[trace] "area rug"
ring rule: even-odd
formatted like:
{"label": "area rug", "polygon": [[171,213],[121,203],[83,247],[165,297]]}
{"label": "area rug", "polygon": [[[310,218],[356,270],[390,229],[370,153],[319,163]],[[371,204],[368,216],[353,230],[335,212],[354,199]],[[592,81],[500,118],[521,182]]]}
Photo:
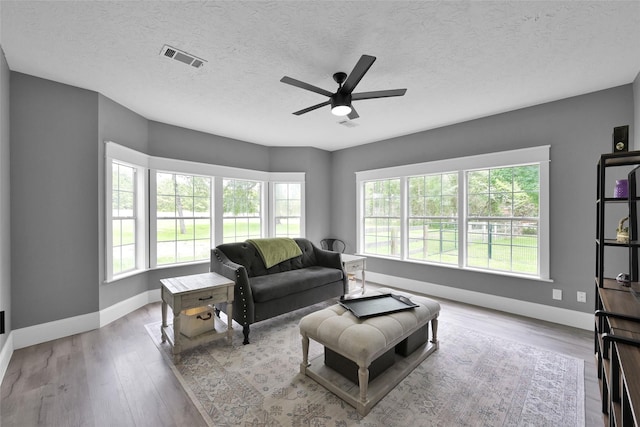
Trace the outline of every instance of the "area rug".
{"label": "area rug", "polygon": [[[439,329],[440,347],[377,404],[367,416],[362,417],[350,406],[311,379],[300,374],[301,344],[298,323],[304,315],[324,307],[317,305],[252,325],[249,345],[243,345],[240,327],[235,332],[233,347],[222,340],[184,352],[181,363],[174,365],[171,359],[169,344],[160,342],[160,322],[145,326],[147,330],[207,423],[212,426],[311,426],[315,427],[380,426],[584,426],[584,362],[579,359],[512,341],[441,321]],[[311,340],[309,358],[322,354],[323,348]]]}

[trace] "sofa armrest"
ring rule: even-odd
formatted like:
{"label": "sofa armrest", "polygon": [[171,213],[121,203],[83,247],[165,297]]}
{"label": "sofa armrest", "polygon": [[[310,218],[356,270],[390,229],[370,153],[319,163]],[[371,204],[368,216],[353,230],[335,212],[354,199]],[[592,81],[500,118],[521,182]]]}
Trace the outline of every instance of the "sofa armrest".
{"label": "sofa armrest", "polygon": [[254,320],[254,309],[252,292],[247,272],[245,267],[230,260],[221,250],[214,248],[211,252],[210,270],[219,274],[235,282],[234,293],[234,305],[233,318],[243,326],[247,322],[252,323]]}
{"label": "sofa armrest", "polygon": [[342,264],[341,260],[340,253],[332,251],[325,250],[314,246],[314,251],[317,263],[321,266],[333,268],[342,269]]}
{"label": "sofa armrest", "polygon": [[342,270],[343,276],[343,295],[347,294],[349,290],[348,276],[345,271],[342,264],[340,253],[332,251],[325,250],[314,246],[314,251],[318,265],[325,267],[334,268]]}

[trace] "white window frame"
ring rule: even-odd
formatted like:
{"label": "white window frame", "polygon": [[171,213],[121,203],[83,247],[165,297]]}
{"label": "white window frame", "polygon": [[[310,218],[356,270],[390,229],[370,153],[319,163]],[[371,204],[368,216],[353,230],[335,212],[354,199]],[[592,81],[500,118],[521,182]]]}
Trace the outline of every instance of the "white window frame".
{"label": "white window frame", "polygon": [[[151,171],[149,179],[149,198],[150,204],[149,208],[150,216],[149,226],[150,234],[150,256],[151,266],[160,268],[172,266],[206,262],[210,262],[209,258],[198,260],[187,261],[162,264],[157,263],[157,198],[157,174],[162,173],[176,175],[182,175],[196,177],[203,177],[211,180],[209,199],[210,207],[209,218],[210,226],[209,241],[214,242],[213,235],[214,195],[213,186],[215,178],[206,175],[155,169]],[[205,217],[198,219],[207,219]]]}
{"label": "white window frame", "polygon": [[[434,173],[409,176],[405,177],[406,189],[405,193],[407,206],[406,213],[406,247],[407,258],[413,261],[421,262],[426,261],[418,258],[411,258],[409,251],[410,242],[409,235],[409,224],[411,220],[416,219],[428,220],[433,219],[439,220],[440,222],[450,219],[455,219],[455,223],[457,231],[457,244],[460,244],[460,238],[461,228],[459,223],[460,217],[460,212],[459,197],[456,198],[456,206],[457,216],[453,217],[448,217],[441,215],[433,215],[411,216],[410,213],[409,202],[410,194],[409,187],[411,178],[423,178],[437,176],[439,176],[441,180],[443,175],[455,175],[458,182],[458,190],[460,187],[459,181],[460,177],[460,172],[453,171],[449,173],[444,172],[440,173]],[[457,260],[458,264],[459,264],[461,253],[458,249]],[[437,262],[438,264],[449,265],[454,265],[453,263]],[[460,192],[458,191],[458,197]]]}
{"label": "white window frame", "polygon": [[275,184],[300,184],[301,189],[300,192],[301,202],[300,211],[300,237],[304,237],[306,234],[306,225],[305,220],[306,216],[305,207],[305,175],[302,173],[287,173],[283,174],[275,173],[271,173],[271,180],[269,183],[269,219],[270,217],[268,235],[276,237],[276,225],[275,220],[276,216],[275,207]]}
{"label": "white window frame", "polygon": [[[552,281],[550,277],[550,226],[549,203],[550,190],[549,177],[550,145],[535,147],[421,163],[364,171],[356,172],[356,217],[358,226],[356,227],[357,251],[364,254],[363,219],[363,183],[369,181],[393,178],[401,178],[402,199],[401,214],[402,220],[400,261],[436,265],[444,267],[455,268],[543,281]],[[539,204],[538,253],[538,275],[521,274],[505,271],[466,267],[466,231],[462,232],[467,223],[466,200],[466,171],[471,170],[527,165],[538,164],[540,185]],[[459,185],[458,200],[459,248],[460,254],[457,266],[449,264],[412,260],[407,257],[407,198],[406,194],[407,178],[411,176],[457,172],[459,173],[458,181]],[[365,254],[369,256],[398,260],[398,257],[389,257],[373,254]]]}
{"label": "white window frame", "polygon": [[[265,237],[267,234],[268,226],[266,222],[267,218],[265,210],[268,208],[267,199],[267,188],[268,182],[259,180],[222,177],[223,187],[225,180],[252,182],[258,183],[260,186],[260,196],[259,194],[260,202],[259,214],[257,217],[260,221],[260,232],[259,236],[247,237],[248,238],[258,238]],[[237,219],[255,219],[256,217],[225,216],[223,211],[222,228],[220,228],[223,241],[224,241],[224,221],[230,219],[234,219],[237,226]],[[222,188],[221,199],[221,204],[224,205],[224,188]],[[235,235],[237,238],[237,233]]]}
{"label": "white window frame", "polygon": [[[146,219],[146,207],[148,203],[148,183],[147,174],[148,157],[134,150],[113,143],[107,142],[105,146],[105,254],[106,261],[105,266],[105,281],[108,282],[134,275],[146,270],[148,263],[148,253],[147,249],[148,223]],[[113,223],[112,200],[113,189],[112,176],[112,164],[115,162],[134,168],[136,180],[135,185],[135,227],[136,231],[135,254],[135,268],[118,274],[113,273]]]}
{"label": "white window frame", "polygon": [[[403,177],[389,177],[387,178],[371,180],[365,182],[370,183],[384,181],[398,180],[399,182],[400,193],[399,197],[400,201],[400,210],[397,217],[389,215],[390,216],[365,217],[364,211],[364,206],[365,196],[363,191],[361,202],[362,210],[361,228],[364,228],[365,219],[368,218],[377,218],[375,219],[385,218],[389,220],[398,220],[400,225],[400,246],[398,251],[398,255],[391,254],[387,255],[381,254],[367,253],[368,255],[385,257],[392,259],[402,259],[404,253],[406,253],[406,243],[402,237],[402,236],[406,235],[406,227],[403,223],[404,212],[406,212],[404,196],[406,192],[404,187],[405,183]],[[362,248],[366,247],[365,246],[366,235],[363,231],[362,236]],[[359,188],[364,189],[364,181]]]}

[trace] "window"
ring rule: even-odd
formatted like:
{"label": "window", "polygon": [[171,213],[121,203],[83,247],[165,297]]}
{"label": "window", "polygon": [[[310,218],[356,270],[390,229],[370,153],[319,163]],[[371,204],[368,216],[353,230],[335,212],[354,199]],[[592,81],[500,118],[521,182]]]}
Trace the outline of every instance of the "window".
{"label": "window", "polygon": [[104,238],[105,282],[110,282],[154,268],[165,268],[184,264],[209,262],[211,248],[221,243],[243,241],[249,238],[276,236],[304,237],[304,202],[305,174],[292,172],[273,173],[150,156],[106,140],[105,145],[105,233]]}
{"label": "window", "polygon": [[147,158],[136,151],[108,142],[105,146],[104,180],[105,186],[105,198],[104,273],[107,282],[144,271],[147,267],[147,247],[148,229],[146,220],[147,208]]}
{"label": "window", "polygon": [[157,172],[155,193],[156,205],[156,265],[162,265],[197,261],[208,260],[210,256],[211,242],[211,179],[207,177],[161,172]]}
{"label": "window", "polygon": [[301,183],[297,182],[293,183],[285,183],[277,182],[272,185],[273,200],[272,202],[274,211],[272,217],[274,222],[272,235],[275,237],[301,237],[304,235],[302,225],[302,191],[303,187]]}
{"label": "window", "polygon": [[223,243],[242,241],[251,238],[258,238],[262,237],[262,183],[257,181],[242,180],[236,179],[223,179]]}
{"label": "window", "polygon": [[539,165],[532,165],[476,170],[467,172],[467,266],[527,274],[538,274],[537,267],[539,208]]}
{"label": "window", "polygon": [[453,173],[408,177],[408,259],[439,262],[458,265],[458,173]]}
{"label": "window", "polygon": [[365,253],[395,256],[400,256],[400,225],[401,221],[400,210],[400,179],[388,179],[364,183],[364,228],[363,232]]}
{"label": "window", "polygon": [[111,206],[112,212],[111,218],[112,252],[111,272],[114,276],[136,269],[136,223],[137,219],[136,210],[136,168],[113,161],[111,165],[112,178],[111,182],[112,202]]}
{"label": "window", "polygon": [[549,280],[549,146],[524,149],[367,171],[357,173],[358,214],[360,219],[358,230],[358,251],[371,256],[384,256],[412,262],[420,262]]}

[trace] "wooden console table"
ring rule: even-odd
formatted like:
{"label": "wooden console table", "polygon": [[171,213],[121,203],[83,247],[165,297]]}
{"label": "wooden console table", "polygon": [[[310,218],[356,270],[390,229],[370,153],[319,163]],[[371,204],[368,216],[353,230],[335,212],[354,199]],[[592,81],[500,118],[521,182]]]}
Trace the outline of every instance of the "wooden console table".
{"label": "wooden console table", "polygon": [[[161,291],[162,305],[162,323],[161,330],[163,343],[168,339],[172,347],[172,352],[175,364],[180,362],[180,353],[184,350],[198,346],[226,336],[231,346],[233,333],[232,324],[232,313],[234,294],[234,282],[214,272],[200,274],[170,278],[160,280],[162,287]],[[191,308],[204,307],[212,304],[227,302],[227,319],[230,319],[226,323],[214,315],[214,329],[191,338],[181,334],[180,313],[184,310]],[[173,326],[171,329],[167,324],[167,306],[171,306],[173,313]]]}
{"label": "wooden console table", "polygon": [[361,272],[362,278],[361,292],[364,293],[365,291],[365,277],[366,261],[366,257],[362,256],[353,255],[347,254],[341,254],[341,260],[343,268],[348,275],[352,275],[359,271]]}

